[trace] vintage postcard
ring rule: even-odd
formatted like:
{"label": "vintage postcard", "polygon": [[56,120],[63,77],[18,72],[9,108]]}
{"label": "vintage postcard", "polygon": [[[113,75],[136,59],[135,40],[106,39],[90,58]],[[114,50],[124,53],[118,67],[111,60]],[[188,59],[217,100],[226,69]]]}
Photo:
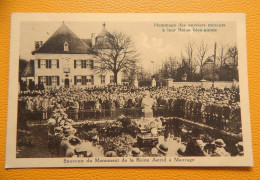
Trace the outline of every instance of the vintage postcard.
{"label": "vintage postcard", "polygon": [[84,14],[32,13],[13,13],[11,23],[9,77],[7,132],[6,153],[6,168],[67,167],[91,167],[194,166],[253,166],[252,143],[251,137],[247,69],[246,40],[246,21],[245,14]]}

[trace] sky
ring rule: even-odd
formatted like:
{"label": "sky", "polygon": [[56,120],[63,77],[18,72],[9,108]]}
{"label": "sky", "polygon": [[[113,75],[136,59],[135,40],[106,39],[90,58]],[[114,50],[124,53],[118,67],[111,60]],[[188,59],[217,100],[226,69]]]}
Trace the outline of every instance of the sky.
{"label": "sky", "polygon": [[[181,53],[185,56],[185,47],[189,41],[194,43],[196,49],[202,41],[208,44],[209,50],[206,56],[211,56],[214,52],[213,46],[216,41],[218,48],[221,44],[227,47],[236,44],[236,24],[233,22],[225,22],[225,27],[219,27],[216,32],[193,32],[191,27],[191,32],[182,32],[178,31],[180,22],[176,21],[170,22],[106,22],[106,29],[110,32],[116,31],[125,33],[131,37],[139,54],[140,61],[144,69],[151,72],[153,69],[158,70],[161,66],[163,61],[165,61],[167,57],[171,56],[176,57],[180,57]],[[20,57],[27,60],[34,59],[34,57],[31,53],[34,49],[34,41],[41,41],[46,42],[51,35],[61,26],[63,22],[31,22],[28,21],[20,23]],[[102,24],[105,22],[68,22],[64,22],[80,39],[85,39],[90,38],[92,33],[99,34],[103,28]],[[175,32],[167,32],[167,28],[157,26],[157,24],[176,24],[176,27],[170,27],[170,29],[176,29]],[[201,22],[203,21],[191,22],[182,22],[182,24],[186,24],[186,29],[188,29],[188,24],[211,24],[212,22]],[[224,22],[214,22],[216,25]],[[161,31],[164,28],[165,32]]]}

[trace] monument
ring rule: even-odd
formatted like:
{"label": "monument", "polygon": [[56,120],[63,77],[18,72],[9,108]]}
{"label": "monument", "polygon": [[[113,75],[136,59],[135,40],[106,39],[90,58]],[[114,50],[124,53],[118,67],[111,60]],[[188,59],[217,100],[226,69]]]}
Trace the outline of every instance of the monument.
{"label": "monument", "polygon": [[168,78],[167,80],[166,78],[166,86],[168,87],[172,87],[173,85],[173,79],[172,78]]}
{"label": "monument", "polygon": [[138,88],[139,87],[138,84],[138,80],[136,78],[134,81],[134,87]]}
{"label": "monument", "polygon": [[144,118],[153,118],[153,110],[152,108],[155,103],[155,100],[154,99],[150,97],[150,95],[149,91],[146,91],[145,94],[145,96],[142,101],[142,110],[144,114]]}
{"label": "monument", "polygon": [[152,87],[156,87],[156,81],[153,77],[152,82]]}
{"label": "monument", "polygon": [[201,85],[202,88],[206,88],[206,86],[207,80],[203,79],[201,81],[200,79]]}

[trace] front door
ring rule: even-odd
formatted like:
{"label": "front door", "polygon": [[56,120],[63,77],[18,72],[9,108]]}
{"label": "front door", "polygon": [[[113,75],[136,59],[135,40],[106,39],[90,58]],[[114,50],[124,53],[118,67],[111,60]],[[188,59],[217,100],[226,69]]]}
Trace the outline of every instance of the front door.
{"label": "front door", "polygon": [[69,88],[69,79],[67,79],[69,78],[65,79],[64,83],[64,87],[67,88]]}

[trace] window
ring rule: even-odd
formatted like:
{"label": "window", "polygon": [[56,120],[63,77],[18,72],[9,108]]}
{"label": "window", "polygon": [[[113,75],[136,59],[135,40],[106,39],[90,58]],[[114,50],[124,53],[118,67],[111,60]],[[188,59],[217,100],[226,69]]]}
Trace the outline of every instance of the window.
{"label": "window", "polygon": [[94,76],[93,75],[89,75],[88,77],[87,75],[87,79],[86,82],[87,80],[87,85],[94,85]]}
{"label": "window", "polygon": [[74,68],[81,67],[82,67],[82,60],[74,60]]}
{"label": "window", "polygon": [[110,76],[110,83],[114,83],[115,82],[114,79],[115,81],[114,76]]}
{"label": "window", "polygon": [[59,60],[57,59],[53,59],[52,62],[51,66],[54,68],[59,68]]}
{"label": "window", "polygon": [[[52,86],[53,82],[56,82],[56,84],[60,83],[57,81],[59,81],[59,77],[57,76],[38,76],[38,85],[43,84],[45,86]],[[54,77],[56,77],[56,80],[54,80]]]}
{"label": "window", "polygon": [[64,51],[69,51],[69,46],[67,42],[65,42],[64,45]]}
{"label": "window", "polygon": [[52,76],[51,81],[52,79],[52,84],[55,86],[59,86],[59,76]]}
{"label": "window", "polygon": [[82,85],[86,85],[87,81],[86,76],[81,76],[82,78]]}
{"label": "window", "polygon": [[57,59],[52,59],[54,60],[50,59],[38,59],[38,64],[37,62],[38,66],[38,69],[43,68],[51,69],[53,67],[59,68],[59,60]]}
{"label": "window", "polygon": [[77,83],[81,83],[81,76],[77,76]]}
{"label": "window", "polygon": [[80,80],[82,80],[81,77],[82,76],[74,76],[74,85],[80,85],[82,81]]}
{"label": "window", "polygon": [[52,69],[52,60],[46,60],[46,68],[50,69],[51,67]]}
{"label": "window", "polygon": [[47,80],[46,76],[43,76],[42,78],[43,82],[41,82],[45,85],[43,86],[46,86],[46,78]]}
{"label": "window", "polygon": [[105,76],[102,75],[101,78],[101,84],[105,84]]}
{"label": "window", "polygon": [[52,76],[46,76],[46,86],[52,86]]}
{"label": "window", "polygon": [[94,77],[93,75],[90,75],[86,76],[74,76],[74,85],[94,85]]}
{"label": "window", "polygon": [[50,79],[52,79],[52,83],[54,86],[57,85],[57,80],[56,76],[54,76]]}
{"label": "window", "polygon": [[94,61],[92,60],[88,60],[88,62],[87,66],[89,69],[93,69],[94,67]]}
{"label": "window", "polygon": [[86,68],[86,60],[81,60],[81,68]]}
{"label": "window", "polygon": [[81,60],[77,60],[77,67],[80,67],[81,65]]}
{"label": "window", "polygon": [[46,68],[46,60],[40,60],[40,67],[42,68]]}

